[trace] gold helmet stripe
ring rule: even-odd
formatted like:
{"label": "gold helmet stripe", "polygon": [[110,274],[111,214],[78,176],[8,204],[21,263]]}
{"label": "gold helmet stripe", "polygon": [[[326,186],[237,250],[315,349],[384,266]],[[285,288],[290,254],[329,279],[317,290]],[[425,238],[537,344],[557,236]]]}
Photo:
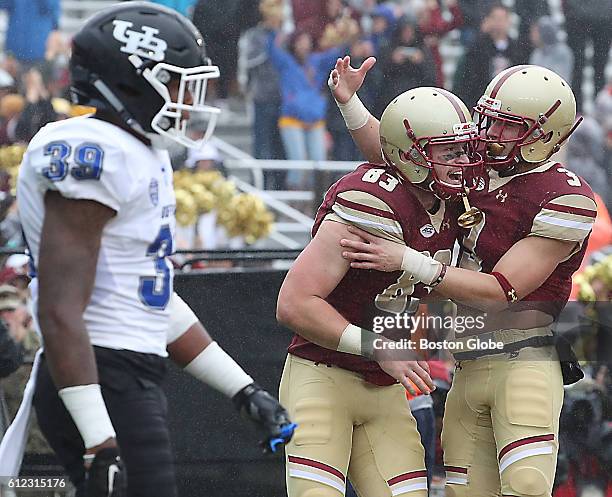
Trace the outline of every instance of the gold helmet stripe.
{"label": "gold helmet stripe", "polygon": [[458,102],[458,98],[451,93],[443,89],[438,89],[439,93],[445,97],[450,101],[458,115],[461,123],[465,123],[466,119],[461,107]]}

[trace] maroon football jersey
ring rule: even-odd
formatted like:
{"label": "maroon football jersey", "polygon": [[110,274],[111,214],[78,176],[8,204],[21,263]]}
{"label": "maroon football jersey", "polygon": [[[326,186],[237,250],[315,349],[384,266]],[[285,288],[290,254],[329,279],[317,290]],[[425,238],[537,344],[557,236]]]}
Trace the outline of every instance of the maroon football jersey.
{"label": "maroon football jersey", "polygon": [[528,172],[507,177],[500,177],[496,171],[491,171],[481,191],[473,191],[469,200],[485,214],[482,222],[468,231],[462,241],[462,251],[459,262],[460,267],[483,271],[490,273],[501,258],[516,242],[528,236],[538,236],[576,242],[576,248],[569,258],[560,263],[543,285],[522,300],[534,302],[533,306],[556,317],[564,307],[570,295],[572,274],[578,269],[584,256],[587,240],[594,222],[597,210],[592,190],[586,182],[557,162],[549,161]]}
{"label": "maroon football jersey", "polygon": [[[416,250],[424,252],[443,263],[451,263],[452,248],[459,232],[456,221],[457,209],[453,204],[443,203],[434,215],[427,212],[419,201],[404,185],[399,177],[390,170],[379,165],[363,164],[330,187],[317,213],[312,232],[313,237],[325,219],[356,226],[377,236],[408,245]],[[430,289],[402,271],[386,272],[358,269],[349,269],[345,276],[325,300],[351,323],[366,329],[374,330],[374,317],[400,315],[408,310],[412,300],[426,295]],[[288,349],[291,354],[316,362],[335,365],[362,374],[367,381],[377,385],[389,385],[396,381],[380,369],[379,365],[360,356],[330,350],[310,342],[299,335],[295,335]]]}

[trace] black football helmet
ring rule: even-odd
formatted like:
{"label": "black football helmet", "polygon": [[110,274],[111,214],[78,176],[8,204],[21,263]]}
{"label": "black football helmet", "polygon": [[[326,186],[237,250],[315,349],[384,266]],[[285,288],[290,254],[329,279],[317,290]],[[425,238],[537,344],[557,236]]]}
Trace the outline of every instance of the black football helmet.
{"label": "black football helmet", "polygon": [[[174,10],[145,1],[133,1],[112,6],[91,17],[73,38],[70,66],[72,99],[75,103],[107,110],[119,115],[123,121],[138,133],[154,141],[161,135],[186,146],[197,148],[212,135],[220,109],[204,104],[208,79],[219,78],[219,70],[206,55],[202,35],[190,21]],[[207,123],[203,136],[196,140],[187,134],[187,119],[182,118],[185,111],[189,112],[189,119]],[[167,85],[174,80],[178,80],[178,95],[173,99]]]}

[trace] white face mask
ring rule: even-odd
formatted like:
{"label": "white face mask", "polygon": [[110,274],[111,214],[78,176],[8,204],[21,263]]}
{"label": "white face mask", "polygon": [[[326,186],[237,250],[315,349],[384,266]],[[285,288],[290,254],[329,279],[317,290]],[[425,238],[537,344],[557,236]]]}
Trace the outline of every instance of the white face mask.
{"label": "white face mask", "polygon": [[[221,109],[205,104],[206,91],[208,80],[219,78],[219,67],[210,65],[183,68],[160,62],[151,69],[147,68],[142,71],[142,75],[160,95],[166,102],[152,120],[151,125],[156,134],[190,148],[199,148],[212,136]],[[206,124],[202,137],[196,140],[189,137],[187,128],[189,121]],[[180,78],[179,83],[179,89],[176,101],[172,100],[167,85],[177,74]],[[138,68],[142,65],[142,61],[137,55],[133,55],[128,58]],[[189,111],[189,119],[183,119],[182,112]],[[185,103],[187,93],[191,96],[191,103]]]}

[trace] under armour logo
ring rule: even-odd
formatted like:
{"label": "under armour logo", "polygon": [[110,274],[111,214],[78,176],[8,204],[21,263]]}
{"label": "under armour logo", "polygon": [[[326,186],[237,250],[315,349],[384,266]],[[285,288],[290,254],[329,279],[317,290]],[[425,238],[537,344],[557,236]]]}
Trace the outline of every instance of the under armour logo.
{"label": "under armour logo", "polygon": [[508,291],[507,294],[508,297],[511,302],[515,302],[518,301],[518,297],[516,293],[515,289],[512,289]]}
{"label": "under armour logo", "polygon": [[113,37],[119,41],[126,44],[119,49],[126,53],[133,54],[156,61],[160,61],[164,60],[167,44],[165,40],[153,36],[159,33],[158,29],[148,26],[142,26],[142,32],[137,31],[130,29],[134,24],[130,22],[121,20],[113,20],[114,27]]}
{"label": "under armour logo", "polygon": [[496,198],[498,200],[502,203],[504,203],[508,195],[509,194],[505,193],[501,190],[497,193]]}

